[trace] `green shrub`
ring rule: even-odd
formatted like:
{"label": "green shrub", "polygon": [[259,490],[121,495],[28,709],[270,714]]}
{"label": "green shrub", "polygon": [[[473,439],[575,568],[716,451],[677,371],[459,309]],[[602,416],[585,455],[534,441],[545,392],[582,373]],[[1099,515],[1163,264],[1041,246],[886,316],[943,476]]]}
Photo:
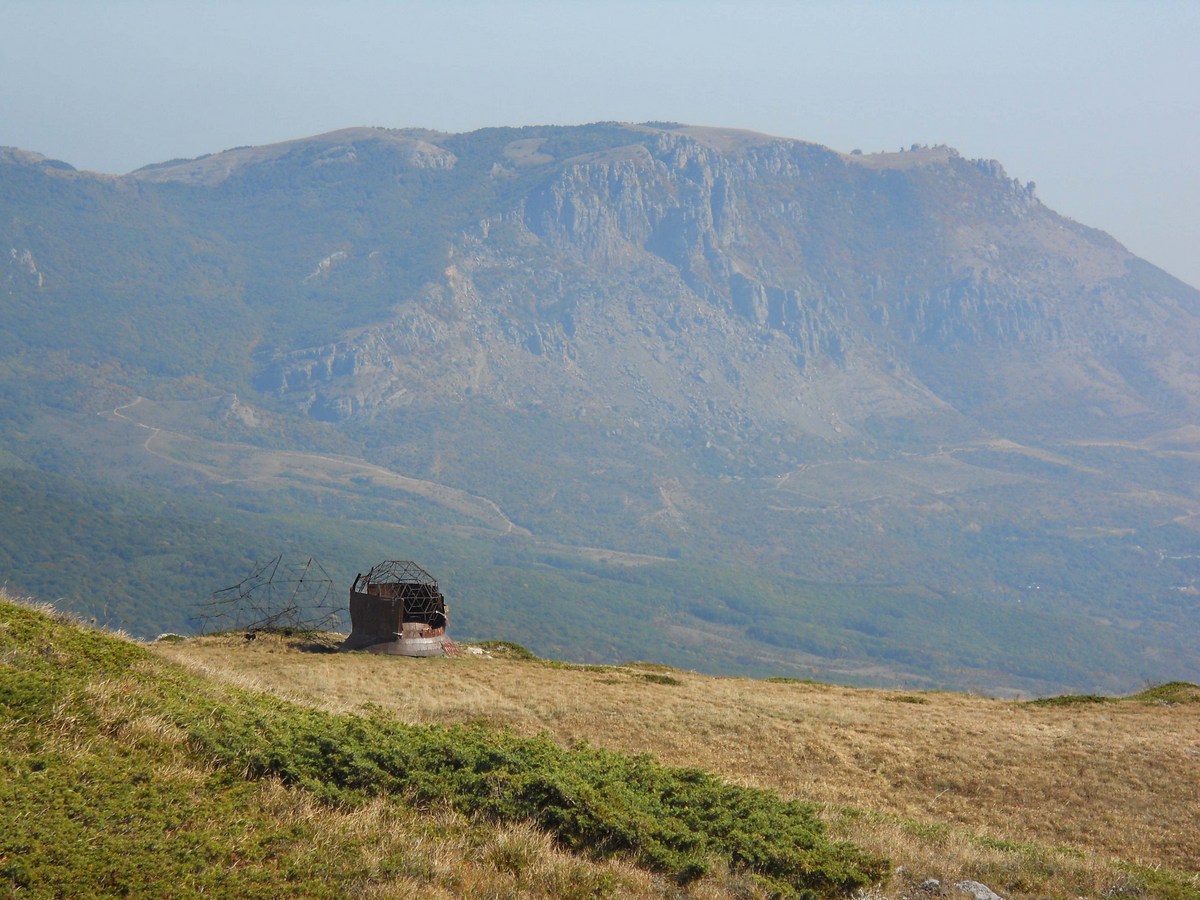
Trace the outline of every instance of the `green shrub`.
{"label": "green shrub", "polygon": [[536,660],[540,658],[519,643],[503,640],[487,640],[475,643],[475,645],[493,655],[511,659],[528,660]]}
{"label": "green shrub", "polygon": [[[200,740],[203,751],[255,777],[273,776],[308,789],[330,803],[351,803],[376,792],[402,795],[418,803],[446,803],[464,812],[479,813],[499,821],[528,820],[551,833],[567,848],[600,856],[628,854],[641,864],[685,882],[707,873],[716,861],[752,871],[780,896],[816,896],[850,891],[883,877],[886,863],[851,846],[828,842],[812,807],[767,792],[729,785],[702,771],[667,768],[647,756],[632,757],[586,746],[566,750],[545,737],[529,739],[481,727],[404,726],[381,718],[343,717],[260,702],[256,711],[236,722],[226,718],[215,727],[200,721],[180,723]],[[249,701],[234,708],[250,710]]]}
{"label": "green shrub", "polygon": [[1041,698],[1029,701],[1030,705],[1041,706],[1065,706],[1099,704],[1115,702],[1114,698],[1097,695],[1063,695]]}
{"label": "green shrub", "polygon": [[1180,681],[1173,681],[1151,687],[1135,695],[1131,699],[1144,702],[1173,704],[1178,703],[1195,703],[1200,702],[1200,686],[1192,683]]}
{"label": "green shrub", "polygon": [[654,672],[638,672],[634,674],[642,680],[655,684],[677,686],[683,685],[685,682],[680,679],[670,675]]}

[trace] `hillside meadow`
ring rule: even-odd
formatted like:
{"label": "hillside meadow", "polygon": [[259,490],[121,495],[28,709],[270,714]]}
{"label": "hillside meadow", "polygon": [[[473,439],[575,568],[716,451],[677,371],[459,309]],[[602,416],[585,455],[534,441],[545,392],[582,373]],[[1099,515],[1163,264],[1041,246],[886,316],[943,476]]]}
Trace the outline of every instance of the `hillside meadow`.
{"label": "hillside meadow", "polygon": [[821,897],[894,898],[931,895],[926,879],[939,878],[948,897],[962,878],[983,882],[1006,897],[1200,897],[1199,688],[1176,682],[1127,698],[1076,697],[1022,703],[951,694],[856,690],[804,682],[714,678],[648,664],[598,667],[539,660],[515,644],[485,641],[452,658],[418,660],[332,653],[334,635],[243,633],[146,643],[84,627],[53,609],[0,597],[0,889],[15,897],[69,896],[656,897]]}
{"label": "hillside meadow", "polygon": [[264,635],[249,643],[239,634],[155,645],[157,653],[212,678],[340,713],[382,708],[409,723],[479,723],[529,736],[547,734],[563,746],[587,745],[654,757],[669,765],[700,767],[732,782],[818,803],[831,834],[888,857],[900,871],[880,896],[898,896],[929,878],[982,881],[1006,896],[1200,896],[1200,755],[1200,689],[1188,684],[1166,685],[1123,700],[1089,696],[1023,702],[952,693],[866,690],[805,682],[715,678],[649,664],[598,667],[532,659],[509,645],[483,646],[454,658],[424,660],[318,652],[334,643]]}

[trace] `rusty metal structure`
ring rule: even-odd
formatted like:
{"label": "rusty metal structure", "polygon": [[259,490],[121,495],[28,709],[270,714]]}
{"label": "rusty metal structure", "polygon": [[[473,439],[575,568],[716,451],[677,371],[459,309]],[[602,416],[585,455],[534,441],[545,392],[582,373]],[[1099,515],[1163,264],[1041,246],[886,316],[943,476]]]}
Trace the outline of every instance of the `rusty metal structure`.
{"label": "rusty metal structure", "polygon": [[265,563],[256,563],[246,577],[237,584],[214,592],[202,606],[198,616],[201,633],[237,630],[252,632],[270,630],[304,632],[334,630],[341,624],[342,614],[334,600],[334,583],[318,561],[311,557],[300,563],[286,562],[281,554]]}
{"label": "rusty metal structure", "polygon": [[393,560],[380,563],[365,574],[359,574],[352,585],[349,603],[352,631],[342,646],[343,650],[366,650],[370,652],[419,657],[442,656],[453,646],[446,636],[447,620],[447,605],[435,579],[414,561]]}

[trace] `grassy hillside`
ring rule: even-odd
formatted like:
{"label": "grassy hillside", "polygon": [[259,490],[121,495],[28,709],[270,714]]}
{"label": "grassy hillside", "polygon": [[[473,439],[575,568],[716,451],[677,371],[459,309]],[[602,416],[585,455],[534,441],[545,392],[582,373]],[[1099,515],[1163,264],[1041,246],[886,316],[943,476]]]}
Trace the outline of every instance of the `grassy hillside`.
{"label": "grassy hillside", "polygon": [[567,749],[546,736],[531,739],[485,726],[411,726],[382,709],[354,714],[323,712],[189,674],[131,641],[85,630],[52,613],[13,604],[0,600],[0,801],[5,827],[0,835],[0,882],[15,896],[184,896],[203,892],[229,896],[463,895],[468,896],[665,896],[673,892],[815,897],[847,894],[886,875],[886,860],[830,838],[812,806],[723,781],[696,769],[669,768],[654,760],[581,745]]}
{"label": "grassy hillside", "polygon": [[1124,700],[1082,697],[1023,703],[945,694],[850,690],[801,682],[716,679],[648,664],[594,667],[539,661],[503,645],[454,658],[419,660],[331,654],[320,636],[233,635],[146,644],[81,628],[53,611],[0,600],[0,886],[14,896],[111,895],[614,897],[906,896],[928,878],[980,880],[1006,896],[1200,897],[1199,688],[1168,684]]}

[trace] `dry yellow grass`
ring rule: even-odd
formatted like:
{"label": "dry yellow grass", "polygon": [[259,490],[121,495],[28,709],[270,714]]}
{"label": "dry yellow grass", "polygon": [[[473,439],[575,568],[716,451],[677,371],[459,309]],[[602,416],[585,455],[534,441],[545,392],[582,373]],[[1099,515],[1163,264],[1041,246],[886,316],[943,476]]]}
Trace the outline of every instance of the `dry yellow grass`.
{"label": "dry yellow grass", "polygon": [[[599,862],[584,859],[556,848],[548,836],[524,825],[496,827],[470,822],[456,812],[440,809],[415,812],[380,798],[354,811],[328,810],[297,792],[268,781],[260,791],[265,809],[282,821],[302,823],[315,838],[305,850],[312,853],[339,854],[351,846],[359,855],[355,867],[372,874],[355,892],[355,896],[378,898],[447,897],[498,898],[538,898],[587,897],[605,894],[633,897],[662,897],[669,889],[662,880],[636,867],[619,861]],[[378,873],[385,869],[396,869],[399,854],[402,872],[385,876]]]}
{"label": "dry yellow grass", "polygon": [[302,652],[280,638],[263,636],[251,644],[231,636],[157,645],[162,655],[216,677],[341,712],[378,704],[408,722],[454,723],[481,720],[527,734],[547,731],[566,745],[580,741],[623,751],[652,753],[670,764],[702,767],[742,784],[772,788],[786,796],[819,802],[834,833],[886,854],[906,871],[888,890],[900,891],[928,877],[982,880],[1008,896],[1098,895],[1121,889],[1127,865],[1200,872],[1200,704],[1161,705],[1134,702],[1046,706],[947,693],[917,694],[703,676],[642,666],[607,669],[564,667],[477,656],[427,660]]}

